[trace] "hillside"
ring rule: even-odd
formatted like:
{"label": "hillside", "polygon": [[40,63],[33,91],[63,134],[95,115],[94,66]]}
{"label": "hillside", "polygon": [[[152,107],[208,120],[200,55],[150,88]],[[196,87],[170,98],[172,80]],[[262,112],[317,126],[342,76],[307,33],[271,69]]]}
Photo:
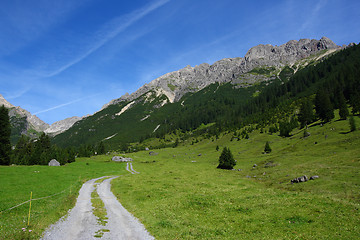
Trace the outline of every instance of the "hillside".
{"label": "hillside", "polygon": [[[351,88],[356,85],[357,80],[353,78],[353,71],[357,72],[358,46],[350,47],[342,51],[328,39],[323,38],[319,40],[309,40],[291,41],[279,47],[272,47],[268,45],[261,45],[251,49],[244,58],[222,60],[211,65],[201,65],[194,68],[189,67],[163,76],[144,86],[131,95],[126,95],[105,105],[101,111],[78,122],[70,129],[54,138],[54,143],[64,146],[87,144],[95,144],[102,141],[112,149],[120,149],[124,143],[140,141],[153,136],[160,137],[175,130],[188,131],[198,128],[201,124],[216,123],[209,131],[215,134],[222,129],[227,129],[235,126],[240,127],[249,123],[256,122],[261,125],[276,123],[293,112],[295,106],[292,103],[299,98],[313,95],[321,84],[327,84],[335,75],[340,74],[342,78],[352,79],[340,88]],[[346,98],[350,99],[351,92],[345,92]],[[350,72],[344,68],[351,68]],[[334,94],[331,99],[335,101]]]}
{"label": "hillside", "polygon": [[[257,129],[251,132],[248,139],[242,138],[238,141],[233,132],[225,133],[206,139],[204,135],[198,138],[198,142],[191,144],[195,137],[174,147],[155,150],[158,155],[150,155],[148,150],[125,155],[133,159],[134,169],[141,174],[130,174],[125,171],[126,163],[118,163],[110,161],[112,155],[105,155],[88,158],[79,158],[74,162],[61,167],[35,166],[0,166],[2,187],[3,192],[0,196],[0,235],[8,239],[20,239],[25,238],[20,228],[25,227],[29,208],[27,204],[8,210],[16,205],[29,200],[29,192],[33,190],[33,198],[38,200],[33,202],[31,216],[31,239],[39,239],[46,228],[68,212],[73,207],[80,187],[87,180],[101,176],[120,175],[119,179],[112,182],[112,190],[123,206],[138,218],[156,239],[281,239],[285,237],[291,239],[301,238],[308,239],[357,239],[359,222],[360,180],[357,176],[360,162],[358,147],[360,143],[360,131],[349,132],[348,120],[340,120],[337,110],[334,122],[322,125],[319,120],[310,125],[308,131],[311,135],[304,139],[302,130],[295,129],[289,139]],[[233,171],[216,169],[221,149],[226,146],[230,148],[237,163]],[[310,177],[316,175],[320,177],[315,180],[291,185],[291,180],[304,175]],[[265,143],[269,140],[272,150],[271,154],[263,154]],[[360,119],[356,117],[356,125],[360,126]],[[24,178],[28,180],[25,186]]]}

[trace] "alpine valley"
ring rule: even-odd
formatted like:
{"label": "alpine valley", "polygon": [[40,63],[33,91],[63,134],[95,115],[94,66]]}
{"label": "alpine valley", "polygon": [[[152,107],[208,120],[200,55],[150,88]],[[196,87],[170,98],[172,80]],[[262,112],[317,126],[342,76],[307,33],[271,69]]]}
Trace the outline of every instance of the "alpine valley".
{"label": "alpine valley", "polygon": [[[340,47],[328,38],[324,37],[319,40],[309,39],[292,40],[280,46],[260,45],[251,48],[244,57],[222,59],[211,65],[204,63],[194,67],[188,66],[180,70],[168,73],[146,84],[133,93],[127,94],[104,105],[102,109],[92,115],[84,117],[75,117],[56,122],[50,126],[20,107],[15,107],[0,97],[0,102],[10,109],[13,144],[23,134],[34,136],[43,131],[53,137],[52,141],[57,145],[62,147],[86,145],[93,145],[103,142],[110,150],[127,149],[129,143],[138,142],[142,146],[143,141],[155,137],[160,138],[168,134],[178,136],[165,143],[154,145],[149,147],[159,147],[174,144],[179,136],[177,132],[193,134],[199,129],[211,135],[215,135],[224,130],[244,127],[249,124],[255,124],[259,128],[277,124],[295,114],[300,105],[299,99],[311,97],[315,94],[317,89],[323,84],[331,85],[330,81],[335,75],[341,77],[341,88],[349,102],[355,95],[353,86],[360,86],[358,77],[353,83],[352,75],[359,75],[359,47],[355,43]],[[330,85],[328,89],[332,101],[337,105],[336,95],[331,88],[338,88]],[[351,71],[343,71],[343,68],[351,68]]]}

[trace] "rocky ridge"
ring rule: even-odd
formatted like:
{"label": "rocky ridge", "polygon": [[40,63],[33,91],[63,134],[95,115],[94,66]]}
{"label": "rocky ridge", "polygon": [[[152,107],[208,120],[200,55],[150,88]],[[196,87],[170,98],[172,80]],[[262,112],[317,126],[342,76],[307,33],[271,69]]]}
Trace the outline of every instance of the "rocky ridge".
{"label": "rocky ridge", "polygon": [[226,82],[239,82],[239,78],[253,69],[260,66],[273,67],[279,69],[287,65],[291,66],[300,60],[316,54],[324,50],[330,49],[335,50],[341,49],[341,47],[336,45],[333,41],[326,37],[322,37],[320,40],[308,39],[292,40],[280,46],[273,46],[269,44],[256,46],[250,49],[243,58],[226,58],[212,64],[204,63],[194,67],[188,66],[180,70],[168,73],[144,85],[132,94],[127,94],[104,105],[102,109],[112,104],[117,104],[124,101],[131,101],[150,91],[165,94],[170,102],[177,102],[185,94],[189,92],[196,92],[215,82],[223,83]]}
{"label": "rocky ridge", "polygon": [[9,102],[0,94],[0,106],[3,105],[9,109],[9,116],[11,124],[13,128],[17,128],[20,134],[32,135],[32,131],[40,132],[44,132],[50,135],[54,136],[63,132],[70,128],[74,123],[82,119],[82,117],[73,117],[62,120],[54,123],[50,125],[44,122],[35,115],[32,114],[26,110],[18,106],[15,106]]}
{"label": "rocky ridge", "polygon": [[65,131],[71,127],[77,122],[81,120],[84,117],[80,117],[74,116],[75,117],[66,118],[66,119],[55,122],[52,124],[46,129],[44,131],[46,134],[54,136],[61,133]]}

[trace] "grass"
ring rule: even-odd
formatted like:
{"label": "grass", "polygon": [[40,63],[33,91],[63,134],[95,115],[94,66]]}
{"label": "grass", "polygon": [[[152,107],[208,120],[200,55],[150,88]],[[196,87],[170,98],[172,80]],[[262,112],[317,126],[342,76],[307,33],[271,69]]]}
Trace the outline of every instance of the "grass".
{"label": "grass", "polygon": [[[250,134],[250,138],[231,142],[232,133],[222,134],[218,140],[200,138],[200,142],[177,147],[156,150],[158,155],[151,156],[145,151],[127,154],[134,159],[133,166],[140,174],[125,173],[125,164],[110,162],[111,156],[99,156],[89,159],[79,159],[74,163],[62,167],[30,166],[0,167],[0,209],[1,239],[39,238],[43,230],[50,224],[55,222],[73,206],[82,183],[89,179],[107,175],[123,175],[112,181],[112,190],[124,207],[135,215],[156,239],[360,239],[360,180],[359,176],[360,162],[360,131],[350,132],[348,122],[336,120],[325,125],[313,124],[308,130],[312,135],[303,139],[303,130],[293,130],[291,138],[282,138],[275,134],[260,133],[259,129]],[[222,170],[216,168],[221,149],[226,146],[230,148],[237,162],[236,171]],[[34,198],[58,194],[45,199],[33,201],[30,228],[33,232],[24,234],[21,229],[27,225],[28,203],[7,212],[5,210],[28,199],[32,190]],[[303,175],[318,175],[320,179],[291,185],[290,180]],[[104,217],[107,213],[96,213],[103,207],[94,195],[95,215]],[[273,151],[269,154],[262,154],[267,140]],[[107,229],[103,229],[96,233],[96,237],[100,237]],[[359,117],[355,117],[357,126],[360,126]],[[220,146],[219,152],[215,147]]]}
{"label": "grass", "polygon": [[[39,239],[42,233],[50,224],[55,223],[58,219],[66,214],[70,208],[74,206],[80,188],[85,181],[106,175],[122,175],[125,171],[125,165],[120,163],[110,162],[111,156],[100,156],[88,159],[80,158],[74,163],[59,167],[37,166],[22,166],[0,167],[0,180],[1,184],[0,189],[0,239],[22,239],[24,234],[21,228],[26,228],[33,231],[29,234],[30,239]],[[33,199],[49,196],[48,198],[32,201],[30,226],[27,226],[28,219],[29,203],[20,206],[11,210],[6,210],[30,199],[30,192],[33,192]]]}
{"label": "grass", "polygon": [[[98,224],[103,225],[101,226],[106,226],[108,218],[105,216],[107,216],[107,212],[105,206],[103,202],[100,198],[97,192],[97,188],[100,183],[106,179],[107,178],[103,178],[98,180],[95,182],[96,189],[92,192],[91,196],[92,198],[91,200],[93,209],[93,213],[97,218]],[[107,229],[99,229],[101,230],[97,231],[94,237],[101,238],[105,232],[109,232],[109,230]]]}
{"label": "grass", "polygon": [[[359,176],[360,158],[360,131],[344,134],[349,129],[347,121],[335,121],[328,124],[311,126],[309,130],[311,136],[305,139],[301,138],[303,131],[295,130],[291,138],[282,138],[276,135],[261,134],[257,131],[251,134],[249,140],[230,141],[232,134],[223,135],[218,141],[204,140],[192,146],[184,146],[173,149],[157,150],[158,155],[152,157],[146,152],[140,152],[130,155],[134,160],[134,168],[142,174],[126,175],[113,181],[113,191],[123,205],[144,223],[146,227],[156,239],[358,239],[360,235],[360,216],[359,212],[360,194],[360,180]],[[237,161],[236,168],[242,171],[230,171],[216,169],[221,150],[215,151],[216,145],[230,147]],[[290,180],[303,175],[318,175],[320,179],[297,184],[290,184]],[[272,154],[262,154],[266,141],[271,142]],[[253,168],[254,163],[259,167]]]}

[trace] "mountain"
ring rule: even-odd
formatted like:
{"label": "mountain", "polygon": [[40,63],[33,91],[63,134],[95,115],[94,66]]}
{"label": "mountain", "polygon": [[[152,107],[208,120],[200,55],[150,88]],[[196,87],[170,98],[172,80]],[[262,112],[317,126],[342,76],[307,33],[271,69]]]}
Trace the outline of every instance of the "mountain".
{"label": "mountain", "polygon": [[5,107],[9,109],[9,116],[12,129],[11,130],[11,141],[14,145],[19,138],[23,134],[27,135],[31,137],[35,137],[49,127],[49,125],[41,120],[36,116],[25,110],[20,107],[17,107],[8,102],[1,94],[0,96],[0,105],[4,105]]}
{"label": "mountain", "polygon": [[74,123],[82,119],[81,117],[73,117],[62,120],[54,123],[50,125],[44,122],[35,115],[32,114],[26,110],[18,106],[15,106],[9,102],[0,94],[0,106],[3,105],[9,109],[9,116],[12,129],[11,130],[11,141],[14,145],[23,133],[24,134],[33,138],[39,136],[43,132],[44,132],[51,136],[54,136],[65,131],[71,127]]}
{"label": "mountain", "polygon": [[235,124],[236,121],[241,123],[242,114],[253,111],[246,103],[253,99],[261,98],[270,91],[268,86],[280,86],[285,84],[292,76],[300,74],[302,70],[315,65],[319,63],[343,49],[324,36],[319,40],[302,39],[298,41],[292,40],[280,46],[260,45],[251,48],[244,57],[222,59],[211,65],[204,63],[194,67],[188,66],[182,69],[164,75],[141,87],[132,94],[127,94],[104,105],[100,111],[77,122],[66,131],[54,137],[54,142],[61,146],[78,146],[84,144],[94,144],[103,141],[112,148],[117,149],[124,143],[128,142],[141,141],[151,136],[160,136],[180,128],[184,131],[195,129],[202,124],[215,123]]}
{"label": "mountain", "polygon": [[54,136],[63,132],[70,128],[73,125],[78,121],[79,121],[83,118],[81,117],[73,116],[75,117],[66,118],[66,119],[55,122],[49,126],[49,127],[44,130],[45,133],[51,136]]}
{"label": "mountain", "polygon": [[[290,66],[296,71],[298,67],[293,65],[298,61],[319,53],[323,53],[317,57],[323,57],[328,54],[332,53],[341,48],[332,41],[325,37],[323,37],[319,40],[302,39],[298,41],[292,40],[280,46],[273,46],[269,44],[265,45],[259,45],[252,48],[247,52],[244,58],[229,58],[218,61],[211,65],[204,63],[194,67],[188,66],[180,70],[168,73],[139,88],[136,92],[132,93],[131,95],[127,94],[106,104],[103,109],[110,105],[125,101],[132,101],[151,90],[155,91],[158,95],[165,94],[170,103],[178,101],[188,92],[196,92],[215,82],[221,83],[228,82],[235,84],[239,84],[243,83],[244,75],[257,67],[270,68],[272,73],[278,71],[285,66]],[[250,75],[251,81],[258,80]],[[260,81],[265,81],[268,79],[260,79]]]}

